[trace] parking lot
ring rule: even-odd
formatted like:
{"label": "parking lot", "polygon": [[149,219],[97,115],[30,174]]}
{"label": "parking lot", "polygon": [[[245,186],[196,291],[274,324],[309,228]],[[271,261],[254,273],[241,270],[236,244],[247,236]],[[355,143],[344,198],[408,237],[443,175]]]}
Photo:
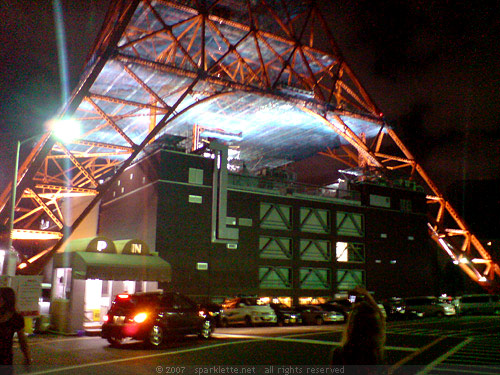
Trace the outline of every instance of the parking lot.
{"label": "parking lot", "polygon": [[[168,341],[162,348],[148,349],[138,342],[131,342],[119,348],[113,348],[105,340],[98,337],[65,337],[53,335],[30,337],[34,363],[29,369],[20,366],[18,373],[53,374],[155,374],[157,366],[185,366],[185,374],[196,367],[219,366],[254,366],[257,370],[270,366],[327,366],[330,350],[340,342],[344,324],[335,323],[318,326],[269,326],[217,328],[211,340],[204,341],[192,336]],[[499,374],[500,358],[500,318],[492,316],[455,317],[431,318],[389,322],[387,328],[387,363],[393,373],[441,373],[444,368],[461,366],[465,369],[462,373],[478,374],[476,373]],[[20,353],[16,349],[16,362],[21,363]]]}

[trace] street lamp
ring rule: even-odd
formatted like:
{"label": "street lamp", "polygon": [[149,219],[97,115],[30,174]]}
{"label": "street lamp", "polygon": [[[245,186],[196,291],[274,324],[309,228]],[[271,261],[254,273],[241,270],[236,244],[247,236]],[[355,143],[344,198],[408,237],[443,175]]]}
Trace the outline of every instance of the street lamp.
{"label": "street lamp", "polygon": [[[7,247],[4,258],[2,274],[9,276],[14,276],[16,267],[11,265],[12,263],[16,264],[12,258],[12,250],[14,226],[15,212],[17,193],[17,185],[19,169],[19,158],[21,145],[34,139],[41,136],[38,134],[21,141],[17,140],[14,169],[14,174],[12,182],[11,204],[9,226],[9,235]],[[76,120],[62,118],[64,119],[57,119],[49,120],[46,125],[52,136],[54,136],[64,143],[69,142],[73,139],[77,138],[80,134],[80,126]]]}

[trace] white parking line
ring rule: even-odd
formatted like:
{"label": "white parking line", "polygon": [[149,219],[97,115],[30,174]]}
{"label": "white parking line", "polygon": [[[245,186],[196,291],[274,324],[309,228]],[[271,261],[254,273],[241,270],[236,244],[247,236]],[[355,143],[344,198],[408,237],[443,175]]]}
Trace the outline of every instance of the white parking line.
{"label": "white parking line", "polygon": [[[234,341],[230,342],[220,343],[195,348],[181,349],[172,351],[124,358],[83,364],[63,367],[39,371],[30,372],[31,375],[35,375],[50,374],[84,368],[89,368],[97,366],[119,363],[151,358],[174,355],[192,352],[207,350],[219,347],[248,343],[248,341]],[[327,341],[287,337],[263,337],[250,335],[226,334],[214,333],[213,338],[241,338],[255,342],[272,341],[291,342],[309,344],[328,345],[330,346],[339,345],[338,342]],[[401,347],[385,347],[389,350],[414,351],[419,349]],[[80,337],[72,339],[48,340],[45,343],[76,340],[76,339],[80,340],[84,338]],[[315,333],[303,333],[305,334],[293,335],[296,336],[301,336],[312,335]],[[89,337],[85,339],[91,339],[94,337]]]}
{"label": "white parking line", "polygon": [[101,337],[93,336],[88,336],[86,337],[75,337],[60,339],[41,339],[40,341],[36,341],[32,342],[33,341],[28,341],[30,347],[31,346],[46,344],[49,344],[59,342],[73,341],[78,340],[78,341],[85,340],[89,340],[99,338]]}
{"label": "white parking line", "polygon": [[[313,344],[321,345],[336,346],[340,345],[340,342],[329,341],[319,340],[303,339],[299,339],[292,337],[268,337],[264,340],[269,341],[294,342],[298,343]],[[262,337],[250,335],[226,334],[216,334],[218,335],[215,337],[228,338],[232,337],[235,338],[256,339]],[[417,348],[403,347],[389,346],[385,346],[386,350],[393,350],[410,352],[414,352],[420,350]]]}
{"label": "white parking line", "polygon": [[[29,374],[32,375],[50,374],[84,368],[88,368],[97,366],[106,365],[117,363],[128,362],[143,359],[167,356],[186,353],[206,350],[211,349],[216,347],[220,347],[232,345],[236,345],[242,343],[247,343],[247,341],[237,341],[233,342],[230,342],[204,346],[195,348],[184,349],[180,349],[175,351],[144,355],[119,359],[104,361],[83,364],[79,365],[69,366],[46,370],[30,372]],[[251,341],[266,341],[266,338],[262,339],[254,339]]]}
{"label": "white parking line", "polygon": [[424,375],[428,373],[432,370],[438,365],[444,361],[474,339],[470,338],[466,340],[465,340],[448,351],[425,367],[425,369],[419,372],[418,375]]}

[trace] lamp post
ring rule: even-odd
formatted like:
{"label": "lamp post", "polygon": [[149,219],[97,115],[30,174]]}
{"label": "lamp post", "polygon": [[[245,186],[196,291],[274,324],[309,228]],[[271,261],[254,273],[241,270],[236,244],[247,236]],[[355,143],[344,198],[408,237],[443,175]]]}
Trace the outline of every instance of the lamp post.
{"label": "lamp post", "polygon": [[15,276],[15,262],[13,268],[11,264],[13,263],[12,255],[13,233],[14,228],[15,211],[17,195],[17,181],[19,169],[19,161],[20,149],[21,145],[35,138],[40,135],[36,135],[22,141],[17,141],[15,157],[14,169],[14,173],[12,183],[11,204],[9,226],[9,234],[7,248],[5,254],[4,261],[4,265],[2,274],[9,276]]}

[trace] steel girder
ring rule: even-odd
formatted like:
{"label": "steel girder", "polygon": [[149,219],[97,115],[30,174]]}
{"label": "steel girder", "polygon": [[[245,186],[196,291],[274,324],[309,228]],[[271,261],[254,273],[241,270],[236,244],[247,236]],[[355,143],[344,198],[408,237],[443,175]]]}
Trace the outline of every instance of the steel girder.
{"label": "steel girder", "polygon": [[[249,158],[266,159],[269,166],[289,163],[271,151],[296,148],[295,158],[306,152],[321,152],[350,166],[362,165],[384,171],[405,170],[409,178],[420,182],[429,189],[429,234],[449,256],[474,280],[486,288],[497,288],[499,267],[390,127],[385,124],[380,112],[340,54],[325,19],[315,1],[293,1],[269,2],[264,0],[176,1],[123,0],[113,2],[79,83],[67,105],[61,110],[60,117],[72,117],[82,124],[84,134],[67,146],[48,133],[41,138],[19,170],[17,187],[18,191],[13,237],[17,248],[21,249],[26,238],[48,241],[46,247],[17,268],[20,273],[38,273],[115,182],[123,171],[134,162],[151,142],[166,135],[184,136],[184,130],[212,116],[216,124],[225,119],[231,124],[238,121],[241,128],[227,130],[244,134],[240,149]],[[78,197],[88,197],[88,203],[76,219],[68,219],[61,208],[61,201],[69,205]],[[262,123],[260,128],[250,129],[260,111],[270,116],[287,112],[302,118],[303,123],[293,125],[289,118],[268,120],[258,118]],[[11,193],[9,186],[0,197],[4,223]],[[201,126],[208,129],[215,124],[206,122]],[[270,146],[258,133],[271,140]],[[253,120],[244,123],[243,115]]]}

